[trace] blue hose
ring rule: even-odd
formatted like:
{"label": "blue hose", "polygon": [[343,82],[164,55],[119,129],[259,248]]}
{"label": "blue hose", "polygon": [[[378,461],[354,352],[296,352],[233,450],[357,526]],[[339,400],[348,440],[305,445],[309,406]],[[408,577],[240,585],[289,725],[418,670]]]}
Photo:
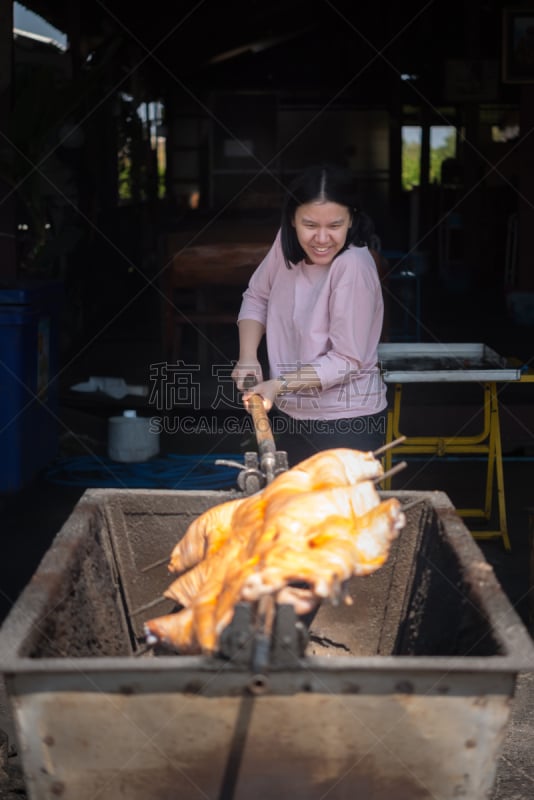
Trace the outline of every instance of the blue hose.
{"label": "blue hose", "polygon": [[[222,453],[209,455],[183,454],[179,455],[171,454],[145,462],[133,463],[119,463],[104,457],[90,456],[68,457],[60,458],[45,471],[45,478],[55,484],[83,486],[89,488],[150,488],[192,490],[200,490],[237,489],[238,470],[214,463],[219,458],[243,463],[243,458],[241,454]],[[440,456],[439,461],[455,462],[464,461],[488,461],[482,456]],[[526,462],[534,460],[534,457],[522,456],[503,456],[503,462]],[[429,456],[402,456],[403,460],[410,462],[424,462],[429,460]]]}
{"label": "blue hose", "polygon": [[217,459],[225,459],[243,463],[243,455],[222,453],[209,455],[169,455],[137,463],[121,463],[113,461],[106,457],[91,456],[69,457],[60,458],[45,471],[45,478],[55,484],[83,486],[89,488],[152,488],[190,490],[237,488],[237,478],[239,470],[215,464]]}

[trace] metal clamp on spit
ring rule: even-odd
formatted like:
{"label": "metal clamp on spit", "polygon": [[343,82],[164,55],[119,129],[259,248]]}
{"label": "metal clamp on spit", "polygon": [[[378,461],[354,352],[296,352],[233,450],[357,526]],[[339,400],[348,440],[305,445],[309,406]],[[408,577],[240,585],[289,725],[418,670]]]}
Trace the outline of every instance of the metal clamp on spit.
{"label": "metal clamp on spit", "polygon": [[308,632],[304,624],[296,615],[293,606],[286,604],[276,605],[273,596],[265,595],[256,604],[243,602],[237,604],[232,621],[221,634],[219,653],[224,659],[232,660],[233,665],[249,669],[256,674],[264,674],[273,668],[293,668],[304,656],[308,638]]}
{"label": "metal clamp on spit", "polygon": [[[218,459],[215,463],[219,465],[234,466],[240,470],[237,480],[238,486],[245,494],[250,495],[260,490],[282,472],[288,470],[288,462],[287,451],[277,451],[273,436],[269,419],[264,407],[262,397],[258,394],[252,394],[249,399],[248,406],[253,420],[258,448],[258,452],[253,451],[245,453],[244,464],[230,460]],[[250,375],[245,378],[245,389],[251,389],[254,385],[254,377]]]}

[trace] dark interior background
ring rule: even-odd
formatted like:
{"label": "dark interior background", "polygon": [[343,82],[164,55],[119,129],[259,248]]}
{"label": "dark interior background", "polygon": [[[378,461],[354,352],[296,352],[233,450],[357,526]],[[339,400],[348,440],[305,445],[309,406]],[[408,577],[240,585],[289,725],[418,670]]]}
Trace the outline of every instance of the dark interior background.
{"label": "dark interior background", "polygon": [[[512,28],[518,16],[534,14],[531,4],[514,4],[514,10],[495,0],[412,2],[400,4],[312,0],[153,3],[149,8],[115,0],[105,3],[32,0],[24,5],[67,34],[67,50],[13,33],[8,14],[0,30],[3,73],[1,99],[0,220],[5,234],[0,240],[0,280],[7,285],[28,276],[61,279],[69,299],[62,323],[62,349],[73,354],[144,287],[157,286],[168,262],[172,235],[182,233],[181,244],[242,239],[247,225],[267,239],[276,228],[283,189],[299,169],[320,159],[346,164],[359,179],[363,205],[373,217],[383,250],[415,255],[429,293],[447,296],[460,308],[466,299],[483,298],[488,314],[499,313],[512,324],[531,322],[534,151],[531,132],[534,119],[534,69],[528,55],[522,64]],[[421,185],[409,192],[401,185],[401,129],[408,124],[422,127]],[[436,125],[454,126],[457,143],[456,158],[444,166],[438,183],[428,180],[429,130]],[[429,324],[422,338],[441,335]],[[507,132],[510,138],[495,142],[495,131]]]}

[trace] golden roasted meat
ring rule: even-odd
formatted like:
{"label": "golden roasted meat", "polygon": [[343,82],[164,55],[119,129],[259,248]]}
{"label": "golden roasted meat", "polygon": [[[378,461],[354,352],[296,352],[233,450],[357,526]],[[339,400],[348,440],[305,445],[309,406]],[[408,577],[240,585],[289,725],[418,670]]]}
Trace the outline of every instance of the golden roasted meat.
{"label": "golden roasted meat", "polygon": [[317,598],[329,598],[337,587],[353,575],[360,576],[370,574],[385,563],[391,543],[405,522],[398,500],[391,498],[360,515],[327,517],[318,524],[310,527],[305,537],[289,542],[279,538],[265,552],[260,560],[260,568],[242,582],[241,598],[250,601],[258,600],[262,595],[274,593],[295,582],[305,581]]}
{"label": "golden roasted meat", "polygon": [[262,547],[269,547],[271,541],[282,536],[286,539],[303,537],[313,524],[332,516],[351,517],[364,513],[380,503],[380,499],[372,481],[363,481],[352,486],[343,486],[308,492],[290,498],[278,508],[266,507],[261,534]]}
{"label": "golden roasted meat", "polygon": [[258,565],[273,546],[287,547],[311,534],[317,525],[332,517],[349,518],[362,514],[379,504],[379,497],[371,480],[356,485],[300,494],[289,498],[277,509],[267,505],[262,524],[255,526],[242,526],[237,530],[250,533],[245,537],[238,535],[228,538],[218,549],[174,581],[164,594],[187,607],[199,597],[210,593],[214,603],[226,584],[234,585],[236,569],[243,579],[244,562],[248,570],[259,569]]}
{"label": "golden roasted meat", "polygon": [[192,609],[184,609],[179,612],[165,615],[151,620],[145,624],[145,640],[150,646],[160,643],[173,648],[182,653],[194,654],[200,652],[193,625],[194,619]]}
{"label": "golden roasted meat", "polygon": [[252,497],[230,501],[214,507],[195,520],[172,552],[169,566],[170,572],[181,573],[164,593],[185,607],[176,613],[146,621],[145,628],[148,643],[160,641],[183,653],[213,652],[217,649],[220,633],[231,621],[236,604],[241,601],[258,602],[264,595],[272,595],[276,602],[293,604],[296,614],[306,614],[325,598],[338,599],[344,582],[354,575],[367,575],[380,567],[388,557],[390,545],[406,521],[396,498],[381,502],[371,478],[382,476],[382,465],[370,454],[343,448],[319,453],[280,475],[264,489]]}
{"label": "golden roasted meat", "polygon": [[382,464],[371,453],[341,448],[318,452],[292,469],[282,473],[260,492],[251,497],[232,500],[207,510],[194,521],[171,553],[169,568],[171,572],[178,574],[191,567],[220,548],[230,536],[234,536],[244,529],[248,533],[253,526],[262,524],[266,507],[272,516],[288,500],[301,493],[323,489],[357,484],[362,480],[380,477],[383,473]]}
{"label": "golden roasted meat", "polygon": [[222,546],[230,534],[233,514],[238,506],[244,503],[245,499],[240,498],[223,503],[209,509],[197,518],[189,527],[186,533],[171,553],[169,568],[171,572],[179,573],[193,566]]}

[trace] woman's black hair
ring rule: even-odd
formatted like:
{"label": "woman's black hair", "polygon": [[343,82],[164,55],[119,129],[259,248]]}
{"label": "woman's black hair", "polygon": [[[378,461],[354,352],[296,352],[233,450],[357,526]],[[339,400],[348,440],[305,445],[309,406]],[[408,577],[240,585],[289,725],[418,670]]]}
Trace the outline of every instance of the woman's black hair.
{"label": "woman's black hair", "polygon": [[305,254],[299,243],[293,222],[296,209],[301,205],[313,202],[332,202],[347,207],[352,215],[352,220],[342,252],[351,244],[360,247],[369,246],[374,233],[374,225],[369,216],[362,211],[359,201],[354,179],[350,172],[336,165],[322,164],[307,169],[295,179],[288,189],[282,210],[281,229],[281,243],[284,256],[288,268],[305,258]]}

